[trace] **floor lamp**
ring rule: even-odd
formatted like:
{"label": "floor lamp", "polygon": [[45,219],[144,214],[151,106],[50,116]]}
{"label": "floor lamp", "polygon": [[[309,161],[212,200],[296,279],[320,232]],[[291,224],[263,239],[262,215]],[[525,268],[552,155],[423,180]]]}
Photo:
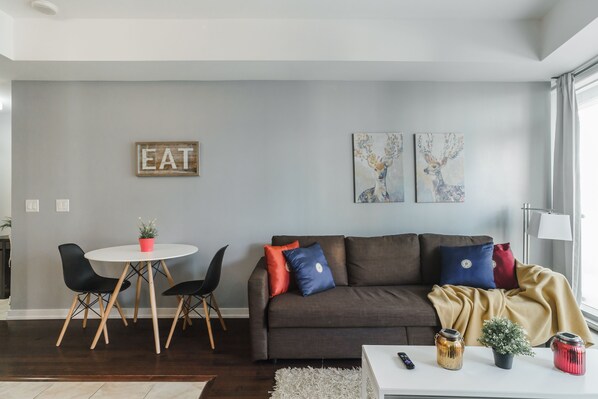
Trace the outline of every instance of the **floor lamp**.
{"label": "floor lamp", "polygon": [[522,208],[523,212],[523,264],[529,264],[529,258],[530,235],[542,239],[572,241],[572,235],[569,215],[555,213],[553,209],[536,208],[532,208],[529,203],[524,203]]}

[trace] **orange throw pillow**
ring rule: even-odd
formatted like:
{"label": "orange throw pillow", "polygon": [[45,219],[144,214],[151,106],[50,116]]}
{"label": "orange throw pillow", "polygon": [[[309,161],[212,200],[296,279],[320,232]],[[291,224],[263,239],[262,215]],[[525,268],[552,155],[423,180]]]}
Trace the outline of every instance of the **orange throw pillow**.
{"label": "orange throw pillow", "polygon": [[288,291],[290,279],[290,274],[287,263],[282,251],[299,248],[299,242],[295,241],[287,245],[279,246],[265,245],[264,248],[269,278],[270,294],[270,298],[279,295]]}

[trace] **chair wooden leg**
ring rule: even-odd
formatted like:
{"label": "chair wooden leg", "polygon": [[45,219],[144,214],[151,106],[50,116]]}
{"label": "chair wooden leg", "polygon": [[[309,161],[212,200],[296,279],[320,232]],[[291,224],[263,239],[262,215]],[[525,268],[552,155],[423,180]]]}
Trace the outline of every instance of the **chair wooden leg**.
{"label": "chair wooden leg", "polygon": [[190,308],[191,300],[191,296],[189,296],[186,301],[185,308],[185,317],[183,323],[183,331],[185,331],[187,327],[187,324],[191,325],[191,319],[189,310]]}
{"label": "chair wooden leg", "polygon": [[90,293],[87,293],[85,300],[85,306],[86,306],[84,311],[83,326],[84,330],[86,328],[88,315],[88,309],[90,301]]}
{"label": "chair wooden leg", "polygon": [[110,299],[106,308],[105,317],[102,317],[100,324],[92,342],[90,349],[94,350],[96,346],[102,333],[102,330],[105,326],[110,313],[119,293],[124,280],[125,280],[130,263],[128,261],[125,265],[114,290],[110,297]]}
{"label": "chair wooden leg", "polygon": [[174,332],[176,327],[177,322],[183,306],[184,301],[184,297],[181,297],[178,302],[178,305],[174,318],[170,331],[169,335],[166,342],[165,348],[168,349]]}
{"label": "chair wooden leg", "polygon": [[[101,294],[98,294],[99,306],[101,319],[102,318],[104,317],[104,309],[103,300]],[[103,330],[104,337],[106,345],[107,344],[109,344],[109,340],[107,328],[105,323]]]}
{"label": "chair wooden leg", "polygon": [[215,297],[214,293],[211,293],[211,301],[210,299],[211,304],[213,304],[219,318],[220,322],[221,325],[224,331],[228,331],[227,330],[224,320],[222,316],[218,305]]}
{"label": "chair wooden leg", "polygon": [[205,300],[206,299],[202,299],[205,315],[206,323],[210,340],[211,346],[211,347],[214,351],[215,347],[212,332],[210,318],[209,313],[209,309]]}
{"label": "chair wooden leg", "polygon": [[[160,263],[166,276],[168,282],[169,282],[171,288],[175,285],[174,279],[173,279],[167,266],[165,261],[161,259]],[[185,322],[192,326],[192,322],[191,319],[187,313],[185,316]],[[181,296],[177,296],[178,300],[179,299],[183,298]]]}
{"label": "chair wooden leg", "polygon": [[68,313],[64,324],[56,344],[57,347],[60,346],[63,338],[67,329],[73,313],[78,301],[78,294],[75,294],[74,297],[72,304]]}
{"label": "chair wooden leg", "polygon": [[115,302],[115,304],[123,322],[125,326],[126,328],[128,325],[126,318],[120,305],[117,299]]}
{"label": "chair wooden leg", "polygon": [[[139,305],[141,288],[142,279],[141,274],[137,274],[136,291],[136,297],[135,302],[134,315],[133,322],[136,323],[137,321]],[[139,268],[139,273],[141,273],[143,266],[138,266]]]}
{"label": "chair wooden leg", "polygon": [[[171,287],[174,287],[174,278],[173,280],[171,273],[170,275],[170,270],[168,270],[168,266],[166,266],[166,262],[162,260],[161,259],[160,264],[163,270],[164,270],[164,274],[166,274],[166,280],[168,280],[168,285],[169,283]],[[192,327],[193,323],[191,320],[191,318],[187,312],[185,315],[185,323],[189,323],[190,327],[191,325]],[[177,295],[178,300],[179,299],[183,298],[182,297]]]}

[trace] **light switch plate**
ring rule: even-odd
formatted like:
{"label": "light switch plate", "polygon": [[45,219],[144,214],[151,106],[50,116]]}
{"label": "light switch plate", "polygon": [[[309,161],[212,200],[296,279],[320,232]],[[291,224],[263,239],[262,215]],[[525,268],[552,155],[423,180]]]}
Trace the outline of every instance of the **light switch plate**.
{"label": "light switch plate", "polygon": [[69,212],[69,199],[57,199],[56,202],[56,212]]}
{"label": "light switch plate", "polygon": [[26,202],[26,212],[39,212],[39,200],[37,199],[27,199]]}

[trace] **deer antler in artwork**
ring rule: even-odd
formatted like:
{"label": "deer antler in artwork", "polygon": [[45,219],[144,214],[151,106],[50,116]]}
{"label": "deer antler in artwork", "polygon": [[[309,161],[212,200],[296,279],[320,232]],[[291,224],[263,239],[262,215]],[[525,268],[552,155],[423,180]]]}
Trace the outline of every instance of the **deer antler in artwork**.
{"label": "deer antler in artwork", "polygon": [[434,197],[437,202],[462,202],[464,197],[463,185],[452,185],[446,184],[442,175],[442,169],[449,160],[456,158],[463,149],[464,143],[463,136],[452,133],[446,134],[443,146],[443,149],[440,161],[432,154],[434,143],[434,135],[430,133],[418,135],[417,140],[417,145],[420,152],[423,156],[428,166],[423,169],[424,173],[433,176]]}
{"label": "deer antler in artwork", "polygon": [[392,165],[394,159],[397,159],[403,151],[403,139],[401,134],[387,134],[387,139],[386,144],[384,149],[385,155],[380,160],[388,167]]}
{"label": "deer antler in artwork", "polygon": [[443,154],[441,164],[446,164],[448,160],[456,158],[463,149],[464,145],[464,140],[463,135],[459,137],[453,133],[450,133],[445,136],[445,140],[443,150]]}
{"label": "deer antler in artwork", "polygon": [[427,163],[434,163],[432,162],[438,163],[436,159],[432,153],[433,145],[433,135],[429,133],[424,135],[423,134],[418,136],[417,145],[420,151],[423,155]]}
{"label": "deer antler in artwork", "polygon": [[372,148],[373,144],[373,139],[371,135],[363,133],[360,133],[356,135],[354,152],[356,157],[365,160],[371,168],[380,167],[380,163],[387,167],[392,165],[394,159],[398,159],[401,154],[403,149],[403,140],[401,134],[387,134],[387,138],[384,150],[384,156],[379,157],[374,153]]}
{"label": "deer antler in artwork", "polygon": [[359,133],[355,135],[355,144],[354,153],[355,157],[359,158],[367,162],[372,167],[371,161],[375,161],[375,155],[372,151],[373,140],[371,136],[367,134],[363,133]]}
{"label": "deer antler in artwork", "polygon": [[402,134],[395,134],[387,133],[383,156],[378,156],[373,149],[374,140],[371,134],[360,133],[355,135],[354,144],[355,142],[354,153],[355,158],[363,159],[373,171],[376,180],[374,186],[362,192],[358,198],[358,202],[390,202],[390,197],[387,190],[386,181],[387,170],[392,164],[394,160],[400,157],[403,149],[403,143]]}

